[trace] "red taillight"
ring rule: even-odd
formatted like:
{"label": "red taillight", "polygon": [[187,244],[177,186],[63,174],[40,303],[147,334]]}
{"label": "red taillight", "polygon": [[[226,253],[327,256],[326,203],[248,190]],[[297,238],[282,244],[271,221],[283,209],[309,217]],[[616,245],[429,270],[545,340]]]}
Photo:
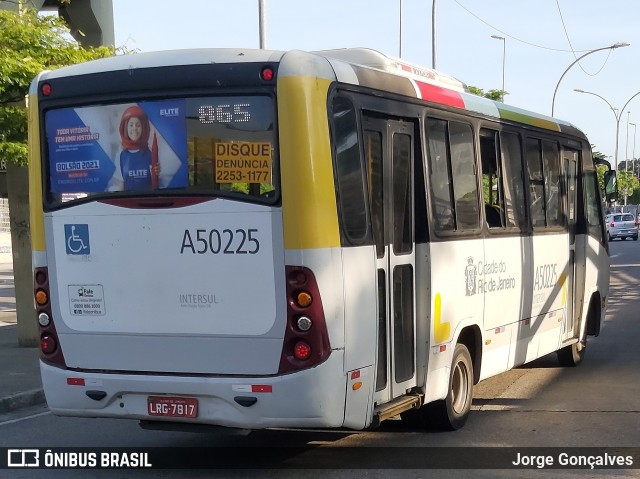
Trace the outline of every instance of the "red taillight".
{"label": "red taillight", "polygon": [[44,96],[50,96],[52,92],[52,88],[50,84],[48,83],[42,84],[41,91]]}
{"label": "red taillight", "polygon": [[295,344],[294,349],[294,354],[295,358],[301,361],[304,361],[310,358],[312,352],[311,347],[305,341],[300,341]]}
{"label": "red taillight", "polygon": [[273,80],[274,76],[274,70],[270,67],[264,67],[261,72],[261,78],[266,81],[270,81]]}
{"label": "red taillight", "polygon": [[44,354],[52,354],[57,348],[57,343],[54,337],[46,334],[41,336],[41,349]]}
{"label": "red taillight", "polygon": [[615,223],[612,221],[610,225],[611,228],[614,228],[615,227]]}
{"label": "red taillight", "polygon": [[282,352],[279,369],[280,374],[316,366],[327,359],[331,352],[328,333],[319,288],[314,275],[310,269],[299,266],[286,266],[287,323],[285,329]]}
{"label": "red taillight", "polygon": [[66,367],[64,357],[55,326],[51,303],[49,277],[47,267],[36,267],[34,270],[34,296],[36,308],[36,312],[40,334],[41,359],[47,363],[56,365],[62,367]]}

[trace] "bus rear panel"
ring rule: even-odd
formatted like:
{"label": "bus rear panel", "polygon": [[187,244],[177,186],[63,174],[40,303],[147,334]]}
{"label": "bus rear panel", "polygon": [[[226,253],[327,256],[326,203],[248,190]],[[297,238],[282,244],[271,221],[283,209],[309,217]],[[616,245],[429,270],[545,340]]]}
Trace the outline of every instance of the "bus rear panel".
{"label": "bus rear panel", "polygon": [[[34,83],[31,96],[39,114],[41,167],[30,173],[38,179],[33,193],[42,200],[42,213],[34,213],[35,288],[43,342],[42,377],[49,407],[55,414],[191,422],[246,428],[278,426],[338,427],[343,425],[346,382],[339,336],[332,342],[328,332],[339,320],[330,271],[340,271],[339,259],[328,247],[304,255],[304,235],[289,235],[294,248],[286,248],[283,183],[302,185],[312,183],[303,170],[281,172],[281,143],[292,139],[278,133],[278,123],[299,123],[295,109],[279,113],[276,85],[282,98],[301,93],[292,79],[279,79],[277,56],[258,52],[238,64],[235,55],[219,52],[216,63],[200,64],[202,52],[196,52],[180,66],[173,57],[158,62],[143,55],[138,68],[123,69],[119,58],[69,68],[65,71],[44,73]],[[298,216],[292,229],[305,228],[305,219]],[[297,151],[313,149],[297,138]],[[310,203],[303,215],[319,216]]]}

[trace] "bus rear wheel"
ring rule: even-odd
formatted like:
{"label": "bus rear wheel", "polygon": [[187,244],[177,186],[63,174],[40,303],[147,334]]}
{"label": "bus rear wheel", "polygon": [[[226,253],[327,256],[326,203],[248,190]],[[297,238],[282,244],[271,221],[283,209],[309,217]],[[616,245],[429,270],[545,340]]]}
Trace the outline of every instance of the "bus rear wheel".
{"label": "bus rear wheel", "polygon": [[573,344],[565,347],[557,351],[557,355],[558,359],[560,365],[564,367],[576,367],[583,361],[585,353],[586,347],[586,334],[584,339]]}
{"label": "bus rear wheel", "polygon": [[455,348],[453,357],[449,383],[449,388],[447,396],[444,400],[437,401],[426,406],[429,422],[440,429],[449,430],[456,430],[462,428],[466,422],[471,409],[474,382],[473,365],[468,348],[463,344],[457,344]]}

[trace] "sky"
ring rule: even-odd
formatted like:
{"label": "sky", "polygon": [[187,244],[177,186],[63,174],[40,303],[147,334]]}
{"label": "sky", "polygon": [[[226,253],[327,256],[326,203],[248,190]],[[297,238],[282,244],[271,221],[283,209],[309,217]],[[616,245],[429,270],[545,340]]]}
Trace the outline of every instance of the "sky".
{"label": "sky", "polygon": [[[616,125],[619,125],[618,161],[640,156],[640,143],[634,130],[640,130],[640,94],[627,103],[640,89],[640,3],[636,0],[537,0],[264,0],[265,12],[266,48],[273,50],[318,50],[352,47],[365,47],[427,67],[432,67],[432,6],[435,1],[436,69],[483,90],[502,89],[504,48],[505,103],[550,116],[555,89],[554,116],[571,123],[585,132],[594,148],[614,160],[616,141]],[[184,0],[180,2],[165,0],[113,0],[116,45],[142,52],[191,48],[259,48],[259,0]],[[576,59],[592,50],[610,46],[618,42],[628,42],[630,46],[590,53],[566,71]],[[577,93],[575,88],[596,94]],[[505,40],[493,39],[492,35],[502,36]]]}

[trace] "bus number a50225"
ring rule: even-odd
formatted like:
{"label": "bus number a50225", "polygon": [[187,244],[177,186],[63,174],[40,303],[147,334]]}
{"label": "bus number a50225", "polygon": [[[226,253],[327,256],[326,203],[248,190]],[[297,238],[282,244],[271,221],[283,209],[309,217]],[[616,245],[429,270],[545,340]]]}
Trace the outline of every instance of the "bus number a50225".
{"label": "bus number a50225", "polygon": [[260,244],[257,235],[259,230],[250,228],[251,229],[224,229],[220,230],[216,229],[206,230],[208,229],[185,230],[183,236],[180,253],[205,254],[257,254],[260,248]]}

